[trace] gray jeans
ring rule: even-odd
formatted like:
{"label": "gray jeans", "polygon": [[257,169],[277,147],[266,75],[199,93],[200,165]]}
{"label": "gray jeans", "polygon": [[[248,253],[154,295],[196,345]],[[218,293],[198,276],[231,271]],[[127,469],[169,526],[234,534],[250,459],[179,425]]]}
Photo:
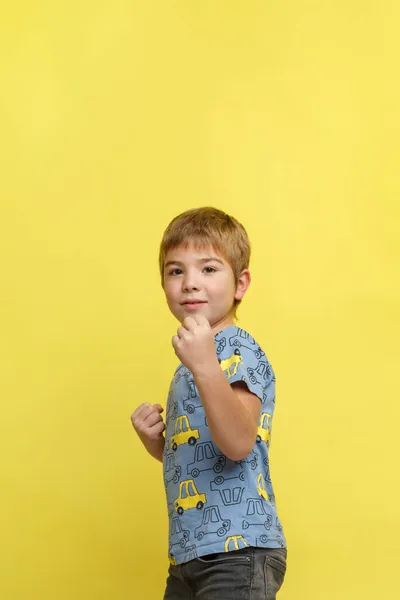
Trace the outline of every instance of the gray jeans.
{"label": "gray jeans", "polygon": [[176,566],[170,565],[164,600],[275,600],[278,591],[282,585],[286,570],[287,548],[272,549],[249,547],[240,550],[207,555]]}

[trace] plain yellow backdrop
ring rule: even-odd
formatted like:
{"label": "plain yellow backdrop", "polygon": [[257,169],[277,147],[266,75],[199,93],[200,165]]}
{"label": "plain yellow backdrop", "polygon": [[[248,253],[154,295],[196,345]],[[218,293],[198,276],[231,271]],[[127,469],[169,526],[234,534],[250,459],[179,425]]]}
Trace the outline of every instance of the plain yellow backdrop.
{"label": "plain yellow backdrop", "polygon": [[3,7],[0,22],[1,250],[0,595],[3,600],[159,600],[162,596],[167,568],[167,524],[160,465],[145,454],[132,429],[129,415],[140,402],[164,402],[176,361],[170,341],[178,325],[168,313],[157,271],[158,244],[166,224],[180,211],[203,205],[215,205],[242,220],[252,241],[252,285],[239,313],[239,325],[249,329],[265,350],[277,373],[277,398],[271,458],[274,487],[289,546],[288,572],[280,600],[393,600],[399,598],[399,408],[397,343],[399,334],[398,232],[400,105],[399,64],[399,4],[394,1],[193,1],[74,0],[53,2],[18,0]]}

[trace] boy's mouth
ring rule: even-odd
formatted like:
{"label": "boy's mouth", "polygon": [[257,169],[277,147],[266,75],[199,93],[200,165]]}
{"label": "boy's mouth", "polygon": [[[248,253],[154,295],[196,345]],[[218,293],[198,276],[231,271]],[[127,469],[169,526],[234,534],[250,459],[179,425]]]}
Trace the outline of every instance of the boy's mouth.
{"label": "boy's mouth", "polygon": [[192,300],[187,300],[182,303],[183,306],[192,307],[196,307],[201,305],[202,304],[206,303],[206,301],[194,299]]}

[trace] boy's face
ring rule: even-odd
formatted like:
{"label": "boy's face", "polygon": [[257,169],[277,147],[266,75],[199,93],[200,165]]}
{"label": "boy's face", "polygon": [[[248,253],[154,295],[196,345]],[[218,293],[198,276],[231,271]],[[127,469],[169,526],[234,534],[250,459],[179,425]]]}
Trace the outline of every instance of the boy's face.
{"label": "boy's face", "polygon": [[247,269],[243,271],[236,286],[233,271],[229,263],[211,247],[203,249],[197,249],[193,243],[187,246],[180,246],[168,252],[165,259],[164,270],[164,287],[168,306],[175,317],[182,323],[186,317],[201,314],[207,318],[214,333],[234,323],[233,317],[234,299],[240,300],[244,295],[250,282],[250,274]]}

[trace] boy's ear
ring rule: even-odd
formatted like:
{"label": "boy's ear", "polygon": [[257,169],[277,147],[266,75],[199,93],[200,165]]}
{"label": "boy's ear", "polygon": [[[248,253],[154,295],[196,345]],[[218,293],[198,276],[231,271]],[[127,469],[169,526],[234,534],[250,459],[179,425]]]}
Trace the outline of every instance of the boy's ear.
{"label": "boy's ear", "polygon": [[234,297],[237,300],[242,300],[246,293],[250,285],[251,281],[251,275],[249,270],[247,268],[241,272],[236,285],[236,291]]}

